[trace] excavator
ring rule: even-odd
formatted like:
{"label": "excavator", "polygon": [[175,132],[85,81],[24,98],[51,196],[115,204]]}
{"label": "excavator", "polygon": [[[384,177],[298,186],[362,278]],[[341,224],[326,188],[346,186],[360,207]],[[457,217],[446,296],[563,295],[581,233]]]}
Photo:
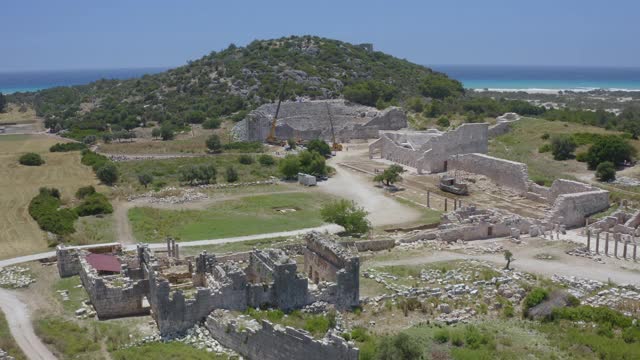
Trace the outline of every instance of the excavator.
{"label": "excavator", "polygon": [[342,151],[343,149],[342,144],[336,142],[335,132],[334,130],[333,121],[329,105],[328,103],[325,103],[328,115],[328,119],[329,119],[332,136],[332,151]]}
{"label": "excavator", "polygon": [[282,146],[284,142],[277,139],[275,134],[276,130],[276,125],[279,112],[284,93],[286,82],[283,82],[280,90],[278,98],[278,102],[275,114],[272,121],[270,130],[269,134],[266,139],[267,144],[276,145]]}

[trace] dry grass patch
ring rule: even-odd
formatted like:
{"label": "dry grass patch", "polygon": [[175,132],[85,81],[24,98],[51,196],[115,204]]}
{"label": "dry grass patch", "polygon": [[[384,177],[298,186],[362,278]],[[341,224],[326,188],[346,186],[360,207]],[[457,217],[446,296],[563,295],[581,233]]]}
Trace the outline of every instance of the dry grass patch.
{"label": "dry grass patch", "polygon": [[[63,201],[69,201],[77,189],[82,186],[92,185],[97,186],[98,182],[90,167],[81,165],[79,152],[57,153],[49,153],[49,147],[61,141],[55,138],[43,135],[7,135],[0,137],[0,187],[3,191],[0,195],[0,206],[3,210],[0,215],[0,258],[8,258],[47,250],[47,243],[44,232],[40,230],[38,226],[28,213],[28,205],[32,198],[37,195],[39,187],[56,187],[62,192]],[[44,165],[37,167],[20,166],[17,160],[19,156],[26,152],[37,152],[47,161]]]}

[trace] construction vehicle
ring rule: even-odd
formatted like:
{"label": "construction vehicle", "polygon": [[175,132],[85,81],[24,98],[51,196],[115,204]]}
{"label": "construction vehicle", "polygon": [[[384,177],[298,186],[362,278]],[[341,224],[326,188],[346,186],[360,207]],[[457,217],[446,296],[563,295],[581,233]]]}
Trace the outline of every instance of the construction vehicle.
{"label": "construction vehicle", "polygon": [[439,188],[444,191],[458,195],[468,195],[468,188],[466,184],[461,183],[457,182],[455,177],[445,175],[440,178]]}
{"label": "construction vehicle", "polygon": [[342,151],[343,149],[342,144],[336,142],[335,132],[334,128],[333,121],[329,105],[328,103],[325,103],[328,115],[328,119],[329,119],[332,137],[332,151]]}
{"label": "construction vehicle", "polygon": [[280,108],[284,93],[286,82],[283,82],[278,96],[278,102],[275,114],[272,121],[270,130],[269,134],[266,139],[266,143],[273,145],[283,146],[283,144],[286,144],[286,141],[279,141],[276,137],[276,126]]}

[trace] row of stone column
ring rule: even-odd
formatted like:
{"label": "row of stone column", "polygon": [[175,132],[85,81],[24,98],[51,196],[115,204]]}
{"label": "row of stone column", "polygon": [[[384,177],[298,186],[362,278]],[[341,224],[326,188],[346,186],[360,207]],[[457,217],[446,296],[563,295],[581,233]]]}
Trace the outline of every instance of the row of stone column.
{"label": "row of stone column", "polygon": [[[457,199],[453,198],[444,197],[444,211],[447,212],[449,207],[449,205],[450,201],[453,205],[453,210],[457,210],[457,209],[462,207],[462,200]],[[428,189],[427,192],[427,207],[431,209],[431,193]]]}
{"label": "row of stone column", "polygon": [[173,257],[177,259],[179,259],[179,245],[180,244],[176,243],[175,239],[169,238],[166,239],[167,247],[167,256],[169,257]]}
{"label": "row of stone column", "polygon": [[[617,258],[619,258],[619,243],[622,243],[622,258],[626,260],[629,258],[634,260],[632,261],[637,261],[637,240],[632,236],[613,232],[613,255]],[[609,248],[610,232],[604,232],[604,255],[609,256]],[[595,250],[596,254],[600,254],[600,231],[595,231]],[[591,243],[592,233],[591,229],[587,229],[587,247],[591,252]],[[632,245],[632,254],[628,254],[628,245]]]}

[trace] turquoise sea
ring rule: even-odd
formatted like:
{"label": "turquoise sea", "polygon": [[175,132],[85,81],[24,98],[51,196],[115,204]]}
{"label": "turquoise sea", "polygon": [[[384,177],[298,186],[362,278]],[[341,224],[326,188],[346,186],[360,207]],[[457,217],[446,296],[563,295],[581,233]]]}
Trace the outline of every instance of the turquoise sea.
{"label": "turquoise sea", "polygon": [[35,91],[52,87],[78,85],[86,84],[101,79],[128,79],[142,76],[146,74],[151,74],[161,72],[168,68],[152,68],[111,69],[75,70],[32,71],[14,72],[0,72],[0,92],[7,94],[18,92],[24,92]]}
{"label": "turquoise sea", "polygon": [[[518,90],[542,92],[564,90],[583,91],[597,89],[640,91],[640,68],[575,67],[525,66],[499,66],[495,65],[487,66],[463,65],[431,65],[430,67],[461,81],[466,88],[475,89],[508,90]],[[0,72],[0,92],[7,94],[18,92],[34,91],[52,87],[86,84],[99,79],[127,79],[160,72],[168,68],[135,68],[130,69],[67,70],[61,71]]]}
{"label": "turquoise sea", "polygon": [[437,65],[431,65],[434,70],[441,71],[462,82],[466,88],[475,89],[535,91],[539,92],[564,90],[583,91],[598,89],[615,90],[640,91],[640,68],[586,67],[551,66],[523,66]]}

